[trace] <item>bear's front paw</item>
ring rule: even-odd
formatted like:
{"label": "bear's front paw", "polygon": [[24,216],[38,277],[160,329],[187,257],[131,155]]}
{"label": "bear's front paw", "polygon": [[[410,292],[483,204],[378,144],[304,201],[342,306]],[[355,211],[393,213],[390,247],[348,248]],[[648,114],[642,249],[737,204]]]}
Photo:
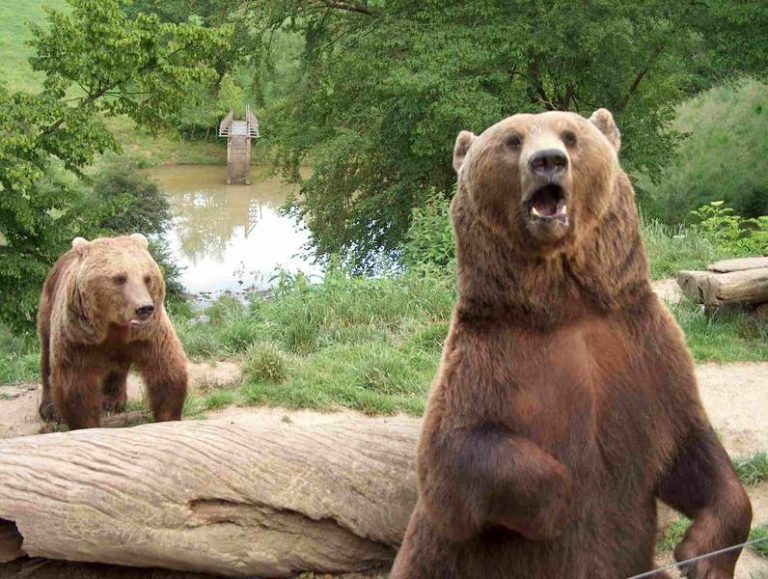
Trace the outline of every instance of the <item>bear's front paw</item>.
{"label": "bear's front paw", "polygon": [[[680,566],[681,576],[690,579],[733,579],[736,560],[740,551],[736,550],[686,563]],[[675,559],[679,562],[688,561],[718,550],[710,541],[703,542],[699,540],[702,535],[689,532],[685,539],[675,549]]]}
{"label": "bear's front paw", "polygon": [[519,530],[522,534],[531,539],[536,540],[550,540],[558,537],[577,520],[577,514],[570,487],[563,496],[556,497],[549,506],[541,511],[538,516],[528,523],[523,525]]}
{"label": "bear's front paw", "polygon": [[[529,539],[538,541],[555,539],[565,532],[577,519],[578,515],[574,495],[572,478],[566,469],[562,467],[561,472],[541,486],[541,492],[532,494],[527,497],[528,505],[524,510],[525,516],[518,514],[506,517],[500,517],[494,522],[518,532]],[[512,509],[520,509],[527,499],[518,496],[512,499],[513,503],[508,509],[498,509],[502,512],[516,512]]]}
{"label": "bear's front paw", "polygon": [[39,407],[39,414],[42,419],[46,422],[58,422],[59,418],[56,412],[52,401],[42,401]]}
{"label": "bear's front paw", "polygon": [[680,566],[681,577],[689,579],[733,579],[734,575],[732,570],[726,569],[731,566],[720,564],[715,560],[719,557],[716,556],[709,559],[705,559],[686,564]]}

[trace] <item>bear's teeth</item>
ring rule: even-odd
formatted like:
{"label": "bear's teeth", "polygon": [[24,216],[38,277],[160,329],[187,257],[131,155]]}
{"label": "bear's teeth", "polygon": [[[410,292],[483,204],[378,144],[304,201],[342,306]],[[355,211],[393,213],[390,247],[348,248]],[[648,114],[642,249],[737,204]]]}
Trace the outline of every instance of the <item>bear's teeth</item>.
{"label": "bear's teeth", "polygon": [[540,213],[534,205],[531,209],[531,214],[535,217],[540,217],[541,215]]}
{"label": "bear's teeth", "polygon": [[567,206],[565,205],[563,205],[558,212],[558,213],[563,215],[567,214]]}

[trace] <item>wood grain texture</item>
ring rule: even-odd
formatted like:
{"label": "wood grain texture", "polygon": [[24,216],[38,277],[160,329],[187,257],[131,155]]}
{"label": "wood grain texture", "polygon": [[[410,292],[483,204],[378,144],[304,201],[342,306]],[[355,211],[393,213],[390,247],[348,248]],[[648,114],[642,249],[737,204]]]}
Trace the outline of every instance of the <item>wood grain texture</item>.
{"label": "wood grain texture", "polygon": [[234,419],[153,424],[127,429],[98,429],[33,436],[0,441],[0,519],[13,522],[24,540],[23,549],[29,556],[208,572],[234,576],[288,576],[301,571],[332,572],[355,571],[392,561],[416,499],[414,457],[420,422],[409,418],[374,419],[348,416],[312,426],[259,418],[258,414]]}

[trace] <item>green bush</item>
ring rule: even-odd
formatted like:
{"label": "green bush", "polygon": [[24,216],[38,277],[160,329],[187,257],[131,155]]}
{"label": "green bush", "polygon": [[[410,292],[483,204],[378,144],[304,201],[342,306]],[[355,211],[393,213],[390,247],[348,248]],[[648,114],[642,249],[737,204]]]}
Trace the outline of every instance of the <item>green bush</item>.
{"label": "green bush", "polygon": [[403,262],[405,266],[412,269],[426,266],[448,269],[455,257],[455,245],[450,218],[450,200],[437,193],[433,192],[424,206],[415,208],[412,212],[411,223],[407,233],[403,251]]}
{"label": "green bush", "polygon": [[135,233],[142,233],[150,239],[150,252],[159,265],[165,278],[168,296],[172,299],[179,299],[183,294],[183,287],[180,282],[181,269],[173,260],[167,243],[162,237],[171,224],[172,214],[168,199],[155,182],[140,172],[134,164],[122,160],[105,166],[92,179],[93,195],[92,204],[99,213],[98,226],[103,235],[123,235]]}
{"label": "green bush", "polygon": [[719,249],[726,253],[739,257],[755,255],[768,255],[768,215],[747,219],[735,214],[733,209],[724,205],[724,201],[714,201],[691,212],[698,222],[693,226],[694,230],[706,238]]}

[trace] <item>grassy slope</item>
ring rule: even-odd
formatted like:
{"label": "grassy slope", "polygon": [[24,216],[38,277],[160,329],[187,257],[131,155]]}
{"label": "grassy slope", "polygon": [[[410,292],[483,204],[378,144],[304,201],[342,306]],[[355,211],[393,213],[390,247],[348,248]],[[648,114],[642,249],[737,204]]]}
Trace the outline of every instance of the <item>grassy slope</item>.
{"label": "grassy slope", "polygon": [[643,180],[644,189],[649,193],[648,210],[668,222],[679,222],[687,217],[688,211],[711,201],[724,200],[742,214],[768,214],[768,133],[765,129],[768,119],[768,84],[747,80],[735,85],[719,87],[703,93],[680,106],[674,125],[675,129],[689,136],[680,145],[678,159],[662,173],[660,185],[653,186]]}
{"label": "grassy slope", "polygon": [[[44,7],[65,11],[68,6],[64,0],[0,0],[0,80],[13,90],[33,92],[40,89],[44,77],[33,72],[27,60],[33,50],[25,43],[33,38],[27,23],[45,24],[46,14]],[[183,142],[172,134],[167,133],[154,137],[143,131],[137,129],[132,121],[125,117],[107,119],[107,124],[122,145],[124,154],[137,159],[143,164],[148,165],[201,163],[206,164],[226,164],[226,149],[223,142]]]}
{"label": "grassy slope", "polygon": [[0,77],[11,89],[31,91],[36,90],[42,82],[42,76],[33,72],[27,60],[31,50],[25,43],[33,38],[27,23],[43,24],[46,17],[44,7],[60,10],[67,8],[64,0],[0,0]]}

